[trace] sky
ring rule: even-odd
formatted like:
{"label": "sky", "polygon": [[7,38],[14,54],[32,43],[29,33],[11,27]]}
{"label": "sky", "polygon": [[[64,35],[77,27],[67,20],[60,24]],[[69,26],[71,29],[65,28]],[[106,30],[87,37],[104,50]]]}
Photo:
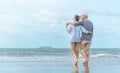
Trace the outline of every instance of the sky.
{"label": "sky", "polygon": [[72,21],[72,19],[75,14],[79,14],[79,15],[83,12],[87,12],[89,15],[89,21],[90,19],[93,23],[94,27],[94,34],[92,42],[91,48],[120,48],[120,44],[119,46],[120,40],[120,11],[119,6],[120,0],[110,0],[112,1],[106,0],[0,0],[0,48],[37,48],[43,46],[51,46],[57,48],[69,48],[70,46],[69,35],[66,31],[65,25],[67,21]]}

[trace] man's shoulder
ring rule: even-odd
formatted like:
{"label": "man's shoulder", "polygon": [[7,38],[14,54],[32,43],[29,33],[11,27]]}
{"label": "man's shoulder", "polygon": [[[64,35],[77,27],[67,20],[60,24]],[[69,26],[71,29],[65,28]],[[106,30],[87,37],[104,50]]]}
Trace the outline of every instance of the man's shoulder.
{"label": "man's shoulder", "polygon": [[84,22],[80,21],[78,23],[77,21],[74,25],[76,26],[84,24],[82,23]]}
{"label": "man's shoulder", "polygon": [[79,22],[75,22],[78,23],[83,23],[83,21],[77,21]]}
{"label": "man's shoulder", "polygon": [[86,21],[89,22],[91,24],[93,24],[92,21],[88,20]]}
{"label": "man's shoulder", "polygon": [[82,20],[80,21],[79,22],[79,23],[83,23],[85,21]]}

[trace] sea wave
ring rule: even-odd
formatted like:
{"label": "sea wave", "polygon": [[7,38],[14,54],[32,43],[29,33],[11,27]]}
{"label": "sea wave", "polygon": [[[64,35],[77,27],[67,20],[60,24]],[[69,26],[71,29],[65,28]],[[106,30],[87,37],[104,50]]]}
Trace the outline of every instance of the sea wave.
{"label": "sea wave", "polygon": [[[72,58],[72,56],[70,55],[56,55],[58,56],[54,55],[34,55],[30,56],[0,56],[0,61],[47,61],[52,60],[50,61],[59,60],[71,60]],[[100,58],[104,59],[102,58],[107,59],[120,59],[120,55],[110,54],[103,53],[101,54],[96,54],[92,55],[94,54],[90,55],[90,58],[93,58],[98,59],[96,58],[102,59]],[[80,57],[82,57],[82,56],[80,53]],[[84,58],[82,58],[82,59],[83,59]]]}
{"label": "sea wave", "polygon": [[91,57],[116,57],[120,58],[120,55],[110,54],[103,53],[101,54],[91,55]]}

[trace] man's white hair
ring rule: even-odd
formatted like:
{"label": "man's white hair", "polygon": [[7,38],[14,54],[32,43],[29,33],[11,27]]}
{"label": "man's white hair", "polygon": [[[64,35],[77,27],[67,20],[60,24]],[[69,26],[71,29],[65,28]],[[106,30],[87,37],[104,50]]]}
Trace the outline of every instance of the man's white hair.
{"label": "man's white hair", "polygon": [[81,16],[82,15],[85,15],[88,19],[88,13],[86,12],[82,12]]}

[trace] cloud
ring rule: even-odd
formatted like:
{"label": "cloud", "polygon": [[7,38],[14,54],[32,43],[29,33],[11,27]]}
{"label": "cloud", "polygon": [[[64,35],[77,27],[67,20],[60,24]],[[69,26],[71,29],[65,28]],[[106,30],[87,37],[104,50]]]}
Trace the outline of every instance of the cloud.
{"label": "cloud", "polygon": [[59,27],[60,20],[59,19],[59,14],[56,13],[56,12],[44,9],[45,10],[40,10],[40,11],[35,13],[31,16],[33,16],[33,21],[38,23],[41,24],[40,27],[42,25],[43,28],[45,25],[46,29],[48,26],[48,30],[50,28],[54,28]]}
{"label": "cloud", "polygon": [[41,10],[37,11],[34,13],[30,15],[31,14],[26,14],[26,13],[21,15],[21,13],[19,14],[13,14],[15,13],[10,14],[6,14],[2,15],[1,13],[0,20],[1,20],[0,23],[0,34],[3,36],[10,35],[14,36],[19,35],[29,36],[30,35],[35,35],[39,33],[40,34],[45,34],[43,35],[49,34],[53,34],[59,32],[61,28],[61,24],[60,26],[61,23],[59,19],[59,14],[56,13],[56,12],[44,9],[45,10]]}
{"label": "cloud", "polygon": [[[39,47],[39,45],[52,45],[58,47],[65,47],[69,44],[68,37],[69,37],[65,29],[65,22],[72,20],[72,18],[74,15],[74,14],[78,13],[78,14],[84,11],[88,12],[90,16],[90,20],[94,23],[95,33],[94,37],[95,37],[94,41],[95,45],[99,46],[99,44],[103,42],[108,43],[109,43],[109,40],[113,41],[114,40],[118,40],[119,42],[119,35],[120,37],[119,31],[120,31],[119,27],[120,21],[119,22],[120,16],[120,12],[119,7],[118,7],[115,5],[111,5],[113,1],[110,2],[110,4],[108,4],[108,0],[106,2],[105,0],[99,1],[82,1],[74,0],[76,1],[70,0],[69,1],[69,5],[67,0],[23,0],[0,0],[0,9],[1,7],[0,14],[0,40],[3,42],[0,42],[1,45],[0,46],[4,45],[5,48],[8,44],[15,46],[18,46],[19,48],[19,44],[22,44],[22,47],[26,46],[29,47],[32,45],[32,47],[36,47],[36,43]],[[5,42],[4,43],[4,44],[1,43]],[[115,37],[114,39],[112,38]],[[34,42],[34,46],[33,44]]]}
{"label": "cloud", "polygon": [[87,8],[87,11],[90,12],[88,13],[92,15],[103,16],[109,16],[116,17],[120,17],[120,12],[117,8],[113,8],[109,7],[107,8],[102,8],[96,9],[90,8],[92,9]]}
{"label": "cloud", "polygon": [[41,0],[0,0],[0,6],[10,6],[14,5],[19,6],[29,6],[27,5],[31,6],[30,5],[34,6],[38,6],[39,4],[39,6],[44,5],[51,5],[57,3],[54,1],[55,2],[48,0],[43,0],[45,1]]}
{"label": "cloud", "polygon": [[41,10],[37,13],[33,14],[33,17],[35,21],[42,22],[55,23],[57,23],[58,22],[57,17],[58,19],[58,15],[54,12],[47,10]]}
{"label": "cloud", "polygon": [[13,35],[25,34],[29,31],[28,30],[30,31],[30,27],[31,23],[29,20],[26,20],[28,19],[23,16],[11,14],[7,14],[5,15],[0,15],[0,32],[1,36],[6,36],[11,35],[15,36]]}

